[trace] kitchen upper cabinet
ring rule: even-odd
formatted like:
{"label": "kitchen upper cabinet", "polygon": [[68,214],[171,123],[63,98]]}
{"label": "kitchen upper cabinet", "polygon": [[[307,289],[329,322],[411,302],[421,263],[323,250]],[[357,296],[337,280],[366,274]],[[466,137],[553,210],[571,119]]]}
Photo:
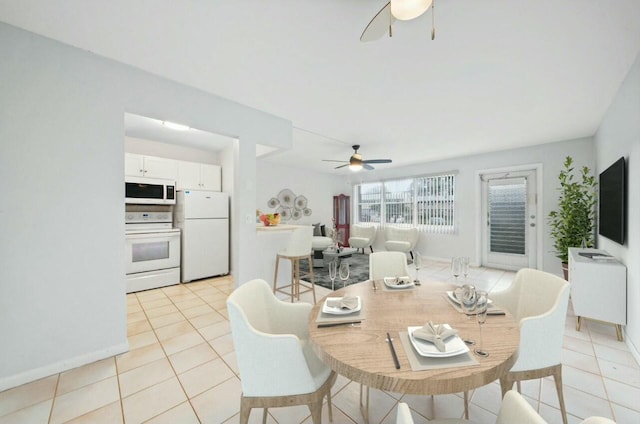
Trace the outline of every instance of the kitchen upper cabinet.
{"label": "kitchen upper cabinet", "polygon": [[170,159],[130,153],[125,153],[125,175],[130,176],[139,176],[153,178],[159,178],[177,180],[178,174],[178,165],[177,161]]}
{"label": "kitchen upper cabinet", "polygon": [[209,190],[216,191],[221,191],[221,167],[216,165],[182,161],[178,161],[178,177],[176,183],[178,190],[189,189]]}

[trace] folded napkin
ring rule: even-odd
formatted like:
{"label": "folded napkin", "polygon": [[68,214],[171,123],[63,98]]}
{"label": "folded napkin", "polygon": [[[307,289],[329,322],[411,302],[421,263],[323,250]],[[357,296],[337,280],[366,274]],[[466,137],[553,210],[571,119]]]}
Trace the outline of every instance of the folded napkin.
{"label": "folded napkin", "polygon": [[457,334],[457,330],[445,327],[445,324],[436,325],[430,320],[426,325],[421,328],[416,330],[412,333],[414,337],[433,343],[440,352],[444,352],[446,348],[444,341],[449,337]]}
{"label": "folded napkin", "polygon": [[328,307],[352,310],[357,308],[358,304],[358,297],[345,296],[345,297],[334,299],[327,299],[326,303]]}
{"label": "folded napkin", "polygon": [[403,276],[399,277],[395,276],[397,277],[386,277],[384,278],[385,282],[390,284],[399,286],[409,284],[412,282],[411,278],[408,276]]}

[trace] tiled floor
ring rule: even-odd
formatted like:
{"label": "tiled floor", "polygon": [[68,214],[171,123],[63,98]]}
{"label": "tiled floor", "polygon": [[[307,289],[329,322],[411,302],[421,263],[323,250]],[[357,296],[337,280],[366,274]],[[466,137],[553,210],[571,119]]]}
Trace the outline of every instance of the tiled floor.
{"label": "tiled floor", "polygon": [[[56,375],[0,393],[0,423],[167,423],[238,423],[240,384],[225,302],[234,286],[230,278],[219,278],[132,294],[127,296],[129,352]],[[614,327],[588,321],[581,332],[575,332],[575,320],[570,310],[567,320],[563,356],[564,392],[570,423],[576,423],[586,416],[597,415],[613,418],[620,424],[640,423],[640,368],[624,343],[616,341]],[[423,423],[434,417],[461,417],[463,412],[462,395],[437,396],[433,399],[423,396],[405,396],[373,390],[371,405],[372,423],[395,423],[395,406],[400,399],[411,406],[416,423]],[[362,419],[358,409],[359,385],[339,377],[334,387],[334,423],[361,423]],[[524,382],[522,390],[527,400],[551,423],[561,423],[555,390],[551,380]],[[500,386],[496,382],[472,392],[471,417],[479,423],[493,423],[500,404]],[[473,269],[469,279],[479,287],[489,290],[509,285],[514,273],[479,268]],[[268,423],[312,423],[306,407],[270,409]],[[425,285],[430,280],[450,280],[448,263],[430,262],[419,273]],[[261,411],[253,411],[250,422],[261,422]],[[318,295],[324,296],[329,291],[320,287]],[[323,422],[329,422],[325,407]]]}

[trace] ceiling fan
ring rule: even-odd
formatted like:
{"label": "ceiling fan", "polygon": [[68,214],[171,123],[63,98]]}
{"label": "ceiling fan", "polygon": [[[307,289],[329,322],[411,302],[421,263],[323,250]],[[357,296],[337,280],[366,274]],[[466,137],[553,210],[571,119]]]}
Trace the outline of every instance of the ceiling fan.
{"label": "ceiling fan", "polygon": [[434,22],[435,6],[435,0],[391,0],[377,13],[365,28],[360,38],[360,42],[367,42],[374,41],[379,39],[388,33],[392,38],[392,27],[396,20],[410,20],[418,17],[427,11],[431,7],[432,11],[432,24],[431,39],[435,40],[435,26]]}
{"label": "ceiling fan", "polygon": [[374,163],[390,163],[393,161],[390,159],[375,159],[363,160],[361,154],[357,152],[361,145],[353,145],[354,152],[351,156],[348,161],[340,160],[322,160],[329,162],[338,162],[345,163],[334,168],[337,169],[342,168],[348,166],[351,171],[356,172],[363,168],[367,170],[372,170],[375,168],[369,164]]}

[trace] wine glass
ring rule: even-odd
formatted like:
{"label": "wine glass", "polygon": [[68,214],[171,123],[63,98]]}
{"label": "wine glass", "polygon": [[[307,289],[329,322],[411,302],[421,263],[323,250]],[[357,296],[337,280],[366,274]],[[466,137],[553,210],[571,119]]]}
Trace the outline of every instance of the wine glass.
{"label": "wine glass", "polygon": [[339,276],[340,278],[343,283],[343,287],[345,287],[350,274],[350,270],[349,263],[345,261],[341,261],[343,262],[340,262],[339,271]]}
{"label": "wine glass", "polygon": [[469,273],[469,268],[470,258],[468,257],[462,257],[460,258],[461,266],[461,270],[464,277],[464,281],[466,281]]}
{"label": "wine glass", "polygon": [[461,274],[461,262],[459,257],[453,257],[452,259],[451,266],[451,270],[453,275],[455,279],[456,285],[458,276]]}
{"label": "wine glass", "polygon": [[329,277],[331,279],[332,285],[332,290],[336,290],[335,289],[334,283],[337,275],[337,264],[336,260],[332,260],[328,263]]}
{"label": "wine glass", "polygon": [[479,325],[479,329],[480,340],[479,345],[474,351],[478,356],[485,357],[489,356],[489,353],[483,349],[482,326],[486,321],[488,301],[487,295],[487,291],[476,291],[477,298],[476,305],[476,315],[477,321]]}
{"label": "wine glass", "polygon": [[415,285],[421,285],[418,275],[420,269],[422,265],[422,257],[420,253],[419,252],[415,252],[414,259],[414,264],[416,271],[416,276],[414,280]]}
{"label": "wine glass", "polygon": [[[474,286],[469,284],[462,285],[462,295],[461,304],[463,311],[467,316],[467,319],[470,319],[470,314],[472,314],[476,306],[477,299],[477,295],[476,290]],[[471,339],[465,339],[464,342],[471,345],[476,343]]]}

